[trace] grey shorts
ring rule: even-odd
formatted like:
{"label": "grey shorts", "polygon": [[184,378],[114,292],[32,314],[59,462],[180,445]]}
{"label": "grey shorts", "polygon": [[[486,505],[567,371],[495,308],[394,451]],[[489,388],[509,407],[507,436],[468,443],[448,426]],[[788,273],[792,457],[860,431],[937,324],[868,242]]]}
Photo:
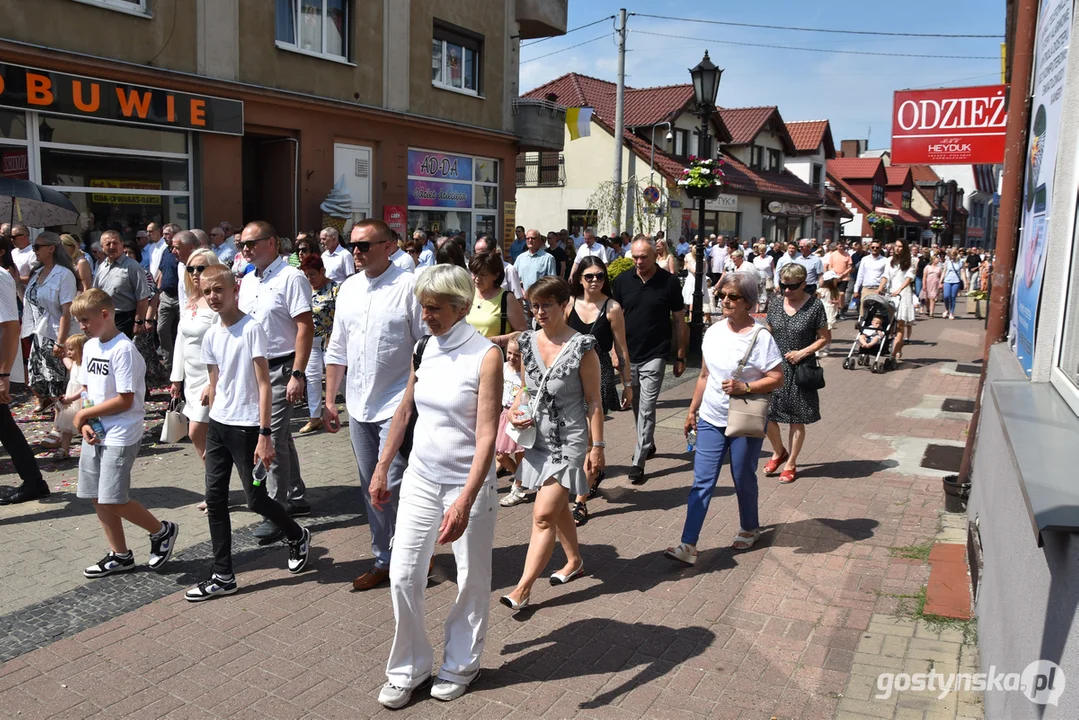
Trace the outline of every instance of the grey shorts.
{"label": "grey shorts", "polygon": [[100,504],[124,504],[128,502],[131,482],[131,472],[139,451],[141,443],[123,446],[90,445],[84,441],[81,448],[77,493],[77,498],[97,500]]}

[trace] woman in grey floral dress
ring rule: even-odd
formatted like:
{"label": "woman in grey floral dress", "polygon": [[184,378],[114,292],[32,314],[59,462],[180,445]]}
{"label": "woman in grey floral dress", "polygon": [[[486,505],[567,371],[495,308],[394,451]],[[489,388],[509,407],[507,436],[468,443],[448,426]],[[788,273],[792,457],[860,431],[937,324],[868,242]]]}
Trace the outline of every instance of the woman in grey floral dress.
{"label": "woman in grey floral dress", "polygon": [[[537,490],[531,537],[522,576],[514,590],[501,598],[501,602],[515,611],[528,607],[531,588],[551,559],[557,534],[561,536],[567,559],[565,566],[549,578],[552,585],[563,584],[584,573],[584,563],[580,555],[575,522],[569,509],[569,494],[588,494],[588,477],[602,470],[605,464],[599,358],[594,350],[595,338],[578,333],[566,324],[566,308],[570,300],[570,286],[561,277],[549,276],[540,279],[529,288],[529,300],[540,331],[524,331],[518,339],[525,373],[525,385],[510,410],[511,423],[520,429],[535,425],[536,437],[533,446],[526,450],[519,469],[520,479],[524,488]],[[534,419],[521,409],[528,409],[525,391],[536,397]]]}

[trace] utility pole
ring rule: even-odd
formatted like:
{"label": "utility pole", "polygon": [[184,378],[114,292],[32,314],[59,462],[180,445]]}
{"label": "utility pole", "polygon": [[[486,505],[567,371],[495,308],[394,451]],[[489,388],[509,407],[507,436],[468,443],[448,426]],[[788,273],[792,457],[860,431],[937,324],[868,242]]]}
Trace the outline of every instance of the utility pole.
{"label": "utility pole", "polygon": [[613,197],[616,211],[613,218],[614,226],[613,231],[616,235],[621,231],[623,214],[625,207],[625,201],[622,182],[624,138],[624,100],[625,78],[625,51],[627,12],[625,8],[619,10],[618,43],[618,66],[614,133],[615,149],[613,177]]}

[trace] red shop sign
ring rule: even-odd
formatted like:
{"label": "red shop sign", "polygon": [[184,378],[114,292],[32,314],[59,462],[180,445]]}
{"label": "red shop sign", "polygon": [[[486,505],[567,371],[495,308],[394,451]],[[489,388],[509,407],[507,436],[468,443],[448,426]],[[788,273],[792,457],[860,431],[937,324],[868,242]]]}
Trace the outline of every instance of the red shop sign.
{"label": "red shop sign", "polygon": [[1007,85],[986,86],[894,92],[892,162],[907,164],[1003,164],[1007,118]]}

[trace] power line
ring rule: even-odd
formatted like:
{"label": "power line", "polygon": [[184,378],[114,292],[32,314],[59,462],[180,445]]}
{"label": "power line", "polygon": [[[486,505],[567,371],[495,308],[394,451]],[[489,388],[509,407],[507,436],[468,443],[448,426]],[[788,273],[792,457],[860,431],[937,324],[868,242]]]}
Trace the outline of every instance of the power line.
{"label": "power line", "polygon": [[910,90],[931,89],[940,88],[951,85],[952,83],[963,82],[971,80],[989,77],[999,77],[1000,74],[998,70],[997,72],[987,73],[944,81],[939,81],[935,84],[910,88],[904,88]]}
{"label": "power line", "polygon": [[720,40],[713,38],[690,37],[670,34],[630,30],[637,34],[728,45],[785,50],[791,50],[832,54],[838,54],[917,58],[948,59],[999,60],[998,56],[975,56],[939,55],[916,53],[891,53],[864,51],[856,51],[774,45]]}
{"label": "power line", "polygon": [[578,27],[568,30],[564,34],[557,36],[549,36],[525,43],[520,46],[522,49],[558,37],[563,37],[569,34],[601,23],[615,18],[612,15]]}
{"label": "power line", "polygon": [[539,56],[525,60],[523,60],[518,64],[522,65],[541,59],[583,46],[602,39],[609,37],[615,33],[608,32],[604,34],[583,42],[573,45]]}
{"label": "power line", "polygon": [[673,17],[636,13],[631,14],[640,17],[672,21],[701,23],[739,27],[808,32],[878,36],[935,38],[994,39],[1003,39],[1002,35],[962,34],[938,34],[872,31],[850,30],[781,26],[723,21]]}

